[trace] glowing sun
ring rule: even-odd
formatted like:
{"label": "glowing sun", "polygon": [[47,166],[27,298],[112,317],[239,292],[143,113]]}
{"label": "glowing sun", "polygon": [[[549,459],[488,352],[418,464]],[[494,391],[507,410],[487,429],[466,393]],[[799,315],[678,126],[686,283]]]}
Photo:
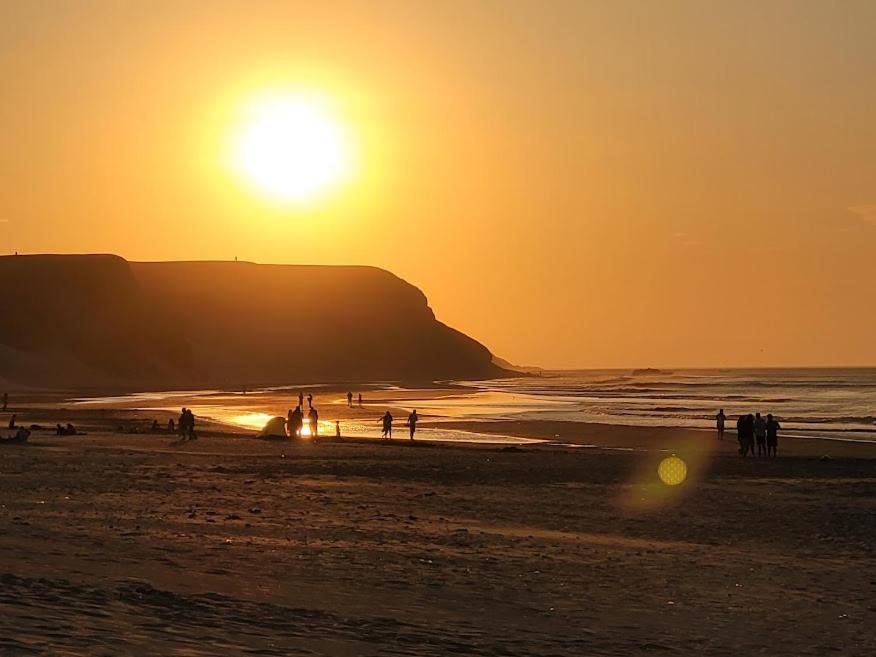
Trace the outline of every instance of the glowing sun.
{"label": "glowing sun", "polygon": [[241,121],[233,135],[230,154],[231,166],[239,178],[255,191],[275,201],[290,203],[310,203],[322,198],[346,184],[353,176],[354,150],[350,130],[331,110],[330,104],[319,98],[298,94],[270,94],[251,101],[246,107]]}

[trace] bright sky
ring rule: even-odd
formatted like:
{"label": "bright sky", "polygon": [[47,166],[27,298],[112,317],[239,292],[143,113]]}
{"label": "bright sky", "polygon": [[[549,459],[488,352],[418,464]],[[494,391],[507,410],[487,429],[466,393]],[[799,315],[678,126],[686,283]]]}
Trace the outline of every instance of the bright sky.
{"label": "bright sky", "polygon": [[[241,258],[260,262],[376,265],[390,270],[425,290],[439,318],[481,340],[511,362],[552,367],[876,365],[876,2],[865,1],[588,2],[584,0],[335,2],[59,0],[0,4],[0,252],[112,252],[137,260]],[[262,94],[317,98],[330,122],[325,134],[345,134],[351,152],[321,154],[311,173],[320,185],[339,157],[353,162],[343,182],[305,203],[282,203],[246,181],[227,161],[248,103]]]}

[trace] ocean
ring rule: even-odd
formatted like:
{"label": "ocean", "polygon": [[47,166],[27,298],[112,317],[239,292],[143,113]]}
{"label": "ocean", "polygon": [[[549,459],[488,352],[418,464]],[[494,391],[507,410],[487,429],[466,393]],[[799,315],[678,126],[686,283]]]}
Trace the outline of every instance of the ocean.
{"label": "ocean", "polygon": [[[479,381],[459,381],[449,390],[402,388],[391,383],[369,384],[366,399],[376,415],[370,420],[344,420],[344,435],[379,437],[379,413],[388,405],[409,410],[416,408],[423,419],[440,424],[422,429],[419,435],[430,440],[503,443],[530,442],[522,438],[467,432],[440,426],[441,420],[557,420],[639,426],[690,427],[714,431],[716,413],[722,407],[728,417],[727,430],[733,435],[737,416],[748,413],[774,414],[782,425],[781,437],[797,436],[833,440],[876,442],[876,368],[847,368],[839,369],[756,369],[651,371],[639,373],[623,370],[545,371],[538,376]],[[154,392],[70,400],[77,404],[175,411],[184,401],[200,417],[256,431],[275,415],[284,415],[299,388],[312,389],[323,411],[320,432],[334,434],[331,406],[347,404],[342,392],[321,393],[322,386],[295,385],[252,390],[249,396],[215,390]]]}
{"label": "ocean", "polygon": [[785,436],[793,435],[850,440],[876,441],[876,368],[746,369],[653,371],[636,373],[626,370],[546,371],[539,376],[462,383],[475,391],[484,404],[479,408],[470,407],[464,415],[498,419],[563,420],[642,426],[664,426],[714,428],[716,412],[722,407],[728,417],[727,428],[733,431],[737,416],[748,413],[771,413],[779,418]]}

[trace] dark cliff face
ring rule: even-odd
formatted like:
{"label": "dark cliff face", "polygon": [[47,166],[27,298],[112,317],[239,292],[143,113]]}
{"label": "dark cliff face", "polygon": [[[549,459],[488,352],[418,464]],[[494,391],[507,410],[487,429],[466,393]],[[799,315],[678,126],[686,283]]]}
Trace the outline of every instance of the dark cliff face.
{"label": "dark cliff face", "polygon": [[486,347],[435,320],[422,292],[384,270],[366,267],[295,266],[218,262],[130,263],[116,256],[0,256],[0,275],[7,298],[5,318],[0,323],[0,380],[43,386],[180,386],[281,384],[305,381],[421,381],[458,378],[481,378],[501,374]]}

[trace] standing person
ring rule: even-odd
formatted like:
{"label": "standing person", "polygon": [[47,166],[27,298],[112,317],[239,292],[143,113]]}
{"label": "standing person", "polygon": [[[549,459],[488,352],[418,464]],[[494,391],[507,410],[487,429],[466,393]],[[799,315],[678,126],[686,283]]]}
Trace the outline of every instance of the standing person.
{"label": "standing person", "polygon": [[755,452],[754,439],[754,415],[748,414],[745,421],[745,431],[746,455],[754,456]]}
{"label": "standing person", "polygon": [[313,395],[309,393],[307,396],[308,407],[312,409],[313,405]]}
{"label": "standing person", "polygon": [[2,409],[4,412],[7,410],[8,404],[8,393],[4,391],[2,398]]}
{"label": "standing person", "polygon": [[187,436],[189,440],[194,440],[198,438],[195,432],[195,417],[191,409],[188,409],[187,430]]}
{"label": "standing person", "polygon": [[737,420],[736,426],[737,430],[737,439],[739,446],[738,453],[742,456],[744,456],[745,440],[745,428],[746,416],[740,415]]}
{"label": "standing person", "polygon": [[[759,457],[766,456],[766,420],[762,417],[760,413],[757,412],[753,423],[753,430],[757,445],[757,454]],[[753,448],[751,453],[754,453]]]}
{"label": "standing person", "polygon": [[290,437],[300,437],[303,421],[303,414],[300,407],[296,405],[296,407],[287,420],[287,429],[290,433]]}
{"label": "standing person", "polygon": [[358,393],[358,406],[361,408],[363,404],[363,398],[361,393],[362,392]]}
{"label": "standing person", "polygon": [[180,439],[184,439],[188,432],[188,408],[183,407],[177,423],[178,432]]}
{"label": "standing person", "polygon": [[775,419],[772,414],[767,414],[766,431],[766,436],[767,456],[777,457],[777,449],[778,431],[781,427],[779,422]]}
{"label": "standing person", "polygon": [[414,437],[416,429],[416,425],[419,419],[416,409],[408,417],[408,423],[410,434],[410,440],[414,440]]}
{"label": "standing person", "polygon": [[721,408],[716,416],[716,424],[718,435],[718,440],[723,440],[725,426],[726,416],[724,412],[723,408]]}
{"label": "standing person", "polygon": [[311,406],[308,415],[309,420],[311,428],[311,434],[314,439],[318,439],[318,418],[319,418],[317,409]]}
{"label": "standing person", "polygon": [[382,418],[383,430],[383,438],[391,440],[392,436],[392,427],[393,417],[388,409]]}
{"label": "standing person", "polygon": [[168,421],[167,428],[167,432],[171,434],[175,432],[175,424],[173,418],[170,418]]}
{"label": "standing person", "polygon": [[350,391],[348,391],[346,396],[347,396],[348,409],[353,407],[353,393]]}
{"label": "standing person", "polygon": [[291,437],[295,437],[294,428],[294,413],[292,409],[288,409],[287,415],[286,426],[286,430],[287,436]]}
{"label": "standing person", "polygon": [[336,420],[336,439],[341,439],[342,435],[341,434],[340,422]]}
{"label": "standing person", "polygon": [[302,391],[299,391],[298,396],[298,406],[299,408],[303,408],[304,404],[304,396]]}

